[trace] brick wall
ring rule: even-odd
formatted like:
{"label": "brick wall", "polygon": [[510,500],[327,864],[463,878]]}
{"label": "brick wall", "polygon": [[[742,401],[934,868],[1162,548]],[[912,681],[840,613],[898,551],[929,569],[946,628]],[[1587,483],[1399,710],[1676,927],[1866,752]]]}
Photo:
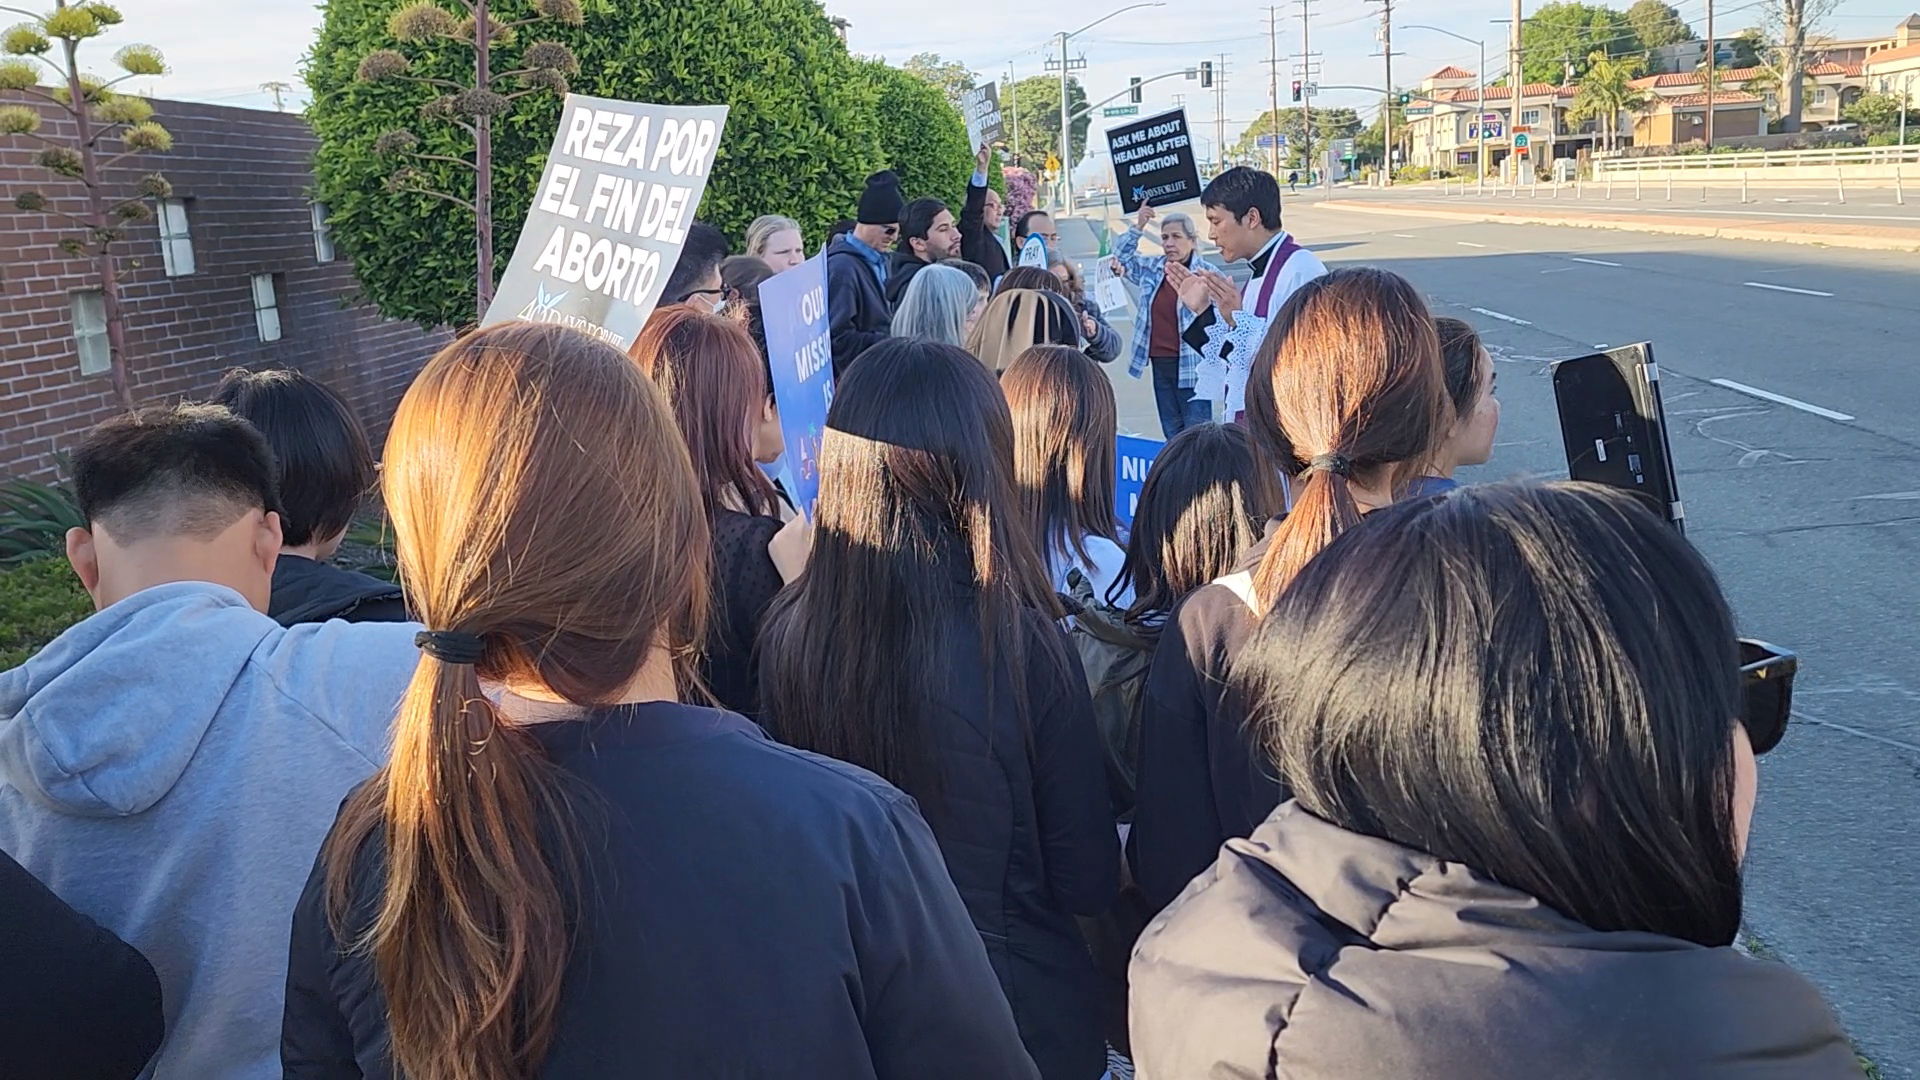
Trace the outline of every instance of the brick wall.
{"label": "brick wall", "polygon": [[[228,367],[295,367],[329,384],[357,409],[378,446],[393,408],[419,366],[446,339],[410,323],[382,319],[370,306],[348,304],[358,289],[348,260],[318,261],[309,204],[314,137],[298,115],[155,100],[156,117],[175,137],[171,153],[131,156],[107,172],[109,197],[124,198],[146,172],[161,171],[188,205],[196,269],[190,276],[168,277],[164,271],[157,222],[134,224],[118,250],[127,330],[129,373],[136,399],[143,403],[205,396]],[[116,411],[107,374],[82,375],[71,315],[71,293],[98,287],[89,263],[66,256],[56,245],[71,232],[61,218],[14,209],[13,198],[22,190],[41,190],[61,211],[81,212],[84,190],[77,181],[62,181],[34,163],[39,145],[27,137],[0,137],[0,476],[49,476],[79,433]],[[253,306],[251,274],[280,273],[280,341],[261,342]],[[42,102],[43,135],[69,133],[64,112]],[[8,94],[0,102],[34,104],[36,99]],[[107,141],[109,155],[120,152],[117,140]]]}

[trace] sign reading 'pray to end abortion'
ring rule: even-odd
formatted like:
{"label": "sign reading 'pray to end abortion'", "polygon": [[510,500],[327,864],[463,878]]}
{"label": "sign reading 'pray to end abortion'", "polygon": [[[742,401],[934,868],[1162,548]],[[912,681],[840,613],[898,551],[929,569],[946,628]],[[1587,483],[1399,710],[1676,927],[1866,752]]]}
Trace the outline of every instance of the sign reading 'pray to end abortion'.
{"label": "sign reading 'pray to end abortion'", "polygon": [[485,320],[489,324],[515,320],[566,325],[624,350],[632,342],[657,303],[679,257],[706,186],[727,114],[726,106],[663,106],[568,95],[560,124],[520,238]]}
{"label": "sign reading 'pray to end abortion'", "polygon": [[1107,136],[1123,211],[1131,216],[1144,204],[1160,206],[1198,198],[1202,190],[1184,109],[1178,109],[1107,130]]}

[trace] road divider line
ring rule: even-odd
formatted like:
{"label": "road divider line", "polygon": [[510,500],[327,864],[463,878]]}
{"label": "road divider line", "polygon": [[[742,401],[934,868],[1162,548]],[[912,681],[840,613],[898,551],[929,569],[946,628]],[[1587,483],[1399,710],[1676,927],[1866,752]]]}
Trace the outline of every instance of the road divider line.
{"label": "road divider line", "polygon": [[1533,326],[1532,322],[1492,310],[1480,307],[1472,307],[1468,310],[1488,317],[1514,324],[1524,326]]}
{"label": "road divider line", "polygon": [[1854,416],[1812,404],[1725,378],[1713,378],[1711,383],[1736,392],[1790,407],[1835,421],[1854,421]]}
{"label": "road divider line", "polygon": [[1623,264],[1603,260],[1579,257],[1570,257],[1570,261],[1586,264],[1593,265],[1616,268],[1623,268]]}
{"label": "road divider line", "polygon": [[1835,293],[1758,282],[1749,281],[1742,283],[1746,286],[1765,290],[1828,298],[1834,297]]}
{"label": "road divider line", "polygon": [[1484,249],[1486,245],[1478,243],[1462,241],[1456,241],[1457,246],[1462,246],[1479,249]]}
{"label": "road divider line", "polygon": [[1415,239],[1416,237],[1411,234],[1391,234],[1394,238],[1409,239]]}

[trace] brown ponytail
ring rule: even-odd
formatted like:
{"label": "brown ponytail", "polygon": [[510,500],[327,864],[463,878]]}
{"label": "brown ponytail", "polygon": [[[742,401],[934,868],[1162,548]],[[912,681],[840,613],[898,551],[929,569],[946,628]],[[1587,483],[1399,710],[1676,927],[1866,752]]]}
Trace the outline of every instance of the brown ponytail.
{"label": "brown ponytail", "polygon": [[[351,797],[326,848],[330,916],[347,948],[369,950],[387,1005],[394,1062],[409,1080],[521,1080],[538,1073],[554,1035],[581,879],[567,791],[533,737],[498,714],[482,685],[539,688],[581,706],[612,701],[659,646],[669,647],[683,671],[703,634],[707,565],[706,518],[687,452],[663,398],[631,362],[612,348],[559,327],[513,324],[470,334],[430,360],[401,403],[389,438],[383,487],[410,604],[431,630],[478,639],[475,664],[424,655],[399,711],[390,764]],[[367,917],[355,921],[356,863],[375,837],[384,841],[384,879]]]}
{"label": "brown ponytail", "polygon": [[1357,268],[1337,270],[1304,285],[1288,300],[1269,331],[1251,369],[1247,397],[1248,424],[1264,459],[1294,477],[1294,500],[1253,577],[1256,610],[1264,614],[1300,569],[1361,515],[1351,487],[1352,480],[1396,492],[1421,468],[1450,429],[1450,409],[1437,334],[1429,310],[1417,291],[1401,277],[1385,270]]}

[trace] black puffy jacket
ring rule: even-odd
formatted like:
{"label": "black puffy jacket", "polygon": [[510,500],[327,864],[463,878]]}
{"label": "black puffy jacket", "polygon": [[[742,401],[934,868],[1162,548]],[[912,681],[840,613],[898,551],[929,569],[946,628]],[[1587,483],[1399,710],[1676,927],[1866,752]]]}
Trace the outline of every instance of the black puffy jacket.
{"label": "black puffy jacket", "polygon": [[1131,1036],[1137,1080],[1422,1078],[1426,1080],[1827,1080],[1862,1075],[1850,1045],[1815,988],[1785,965],[1652,933],[1594,931],[1538,901],[1463,865],[1338,827],[1288,801],[1245,839],[1236,839],[1141,936],[1131,969]]}

